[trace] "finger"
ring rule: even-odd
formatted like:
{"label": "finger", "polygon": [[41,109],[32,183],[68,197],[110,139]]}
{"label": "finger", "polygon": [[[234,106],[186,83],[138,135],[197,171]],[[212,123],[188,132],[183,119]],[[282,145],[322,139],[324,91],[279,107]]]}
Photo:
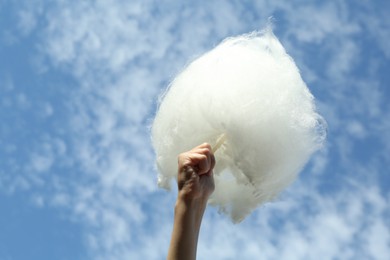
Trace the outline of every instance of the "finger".
{"label": "finger", "polygon": [[[212,151],[211,146],[207,143],[205,143],[193,149],[191,152],[202,154],[206,155],[207,157],[207,166],[209,166],[210,167],[207,173],[213,169],[215,165],[215,157]],[[205,170],[207,170],[206,168]]]}
{"label": "finger", "polygon": [[210,160],[208,160],[206,155],[203,155],[203,159],[199,161],[197,165],[196,165],[198,169],[198,175],[202,175],[207,173],[208,171],[209,173],[210,167],[211,166],[209,161]]}
{"label": "finger", "polygon": [[215,159],[213,154],[211,150],[211,146],[207,143],[204,143],[194,148],[190,151],[185,153],[180,154],[178,158],[180,168],[187,166],[193,166],[197,174],[200,175],[205,174],[212,170],[215,164]]}
{"label": "finger", "polygon": [[211,167],[210,165],[210,171],[212,171],[214,169],[216,162],[214,154],[211,154],[210,156],[211,164],[210,162]]}
{"label": "finger", "polygon": [[210,170],[211,162],[206,154],[194,153],[190,155],[191,165],[197,170],[197,174],[200,175],[207,173]]}
{"label": "finger", "polygon": [[207,158],[207,164],[209,168],[209,170],[212,170],[215,164],[215,158],[212,152],[209,148],[200,148],[194,151],[196,153],[205,155]]}
{"label": "finger", "polygon": [[203,154],[207,156],[207,157],[211,157],[209,156],[213,153],[212,152],[209,148],[197,148],[193,150],[191,150],[191,153]]}
{"label": "finger", "polygon": [[210,150],[211,152],[212,148],[211,145],[208,143],[204,143],[200,145],[194,148],[194,149],[201,148],[206,148]]}
{"label": "finger", "polygon": [[194,168],[191,166],[183,166],[178,173],[178,184],[179,190],[182,189],[185,184],[186,183],[195,176],[197,176],[197,175]]}
{"label": "finger", "polygon": [[183,153],[179,155],[178,159],[179,167],[182,168],[188,166],[194,166],[198,164],[199,164],[199,162],[203,160],[207,160],[207,156],[203,154],[199,153],[187,152],[188,153]]}
{"label": "finger", "polygon": [[201,153],[188,153],[187,155],[186,153],[186,158],[183,162],[183,164],[182,166],[188,165],[193,166],[199,176],[200,175],[207,173],[210,169],[211,165],[211,160],[210,155]]}

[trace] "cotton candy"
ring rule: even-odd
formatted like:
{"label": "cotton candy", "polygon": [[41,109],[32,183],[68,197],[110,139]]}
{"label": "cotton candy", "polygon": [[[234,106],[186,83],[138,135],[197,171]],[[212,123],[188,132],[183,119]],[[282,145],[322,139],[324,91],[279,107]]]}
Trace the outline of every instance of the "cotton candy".
{"label": "cotton candy", "polygon": [[152,127],[152,141],[156,154],[159,186],[169,189],[171,182],[177,175],[177,155],[207,141],[213,146],[221,136],[225,138],[220,148],[215,152],[216,163],[214,174],[216,188],[210,199],[210,204],[218,207],[220,211],[229,215],[234,222],[242,221],[250,212],[263,203],[271,201],[292,182],[314,152],[321,147],[325,139],[326,123],[316,111],[314,99],[303,80],[293,60],[286,52],[271,30],[267,30],[226,39],[216,47],[191,63],[174,79],[161,99]]}

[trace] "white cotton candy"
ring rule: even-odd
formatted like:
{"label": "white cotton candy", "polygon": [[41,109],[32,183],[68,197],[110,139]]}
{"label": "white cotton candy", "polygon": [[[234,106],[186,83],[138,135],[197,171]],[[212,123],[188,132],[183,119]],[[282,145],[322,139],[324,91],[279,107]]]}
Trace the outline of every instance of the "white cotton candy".
{"label": "white cotton candy", "polygon": [[206,141],[213,146],[221,135],[226,134],[226,139],[215,154],[216,162],[214,173],[216,188],[209,202],[231,217],[234,222],[240,221],[256,207],[273,199],[294,180],[313,152],[320,148],[325,138],[326,123],[315,110],[314,99],[302,79],[294,62],[272,32],[269,30],[263,33],[255,33],[227,39],[212,50],[194,61],[174,79],[162,100],[152,127],[152,139],[156,154],[159,173],[158,183],[161,187],[169,188],[171,181],[177,174],[177,157],[179,153],[186,151]]}

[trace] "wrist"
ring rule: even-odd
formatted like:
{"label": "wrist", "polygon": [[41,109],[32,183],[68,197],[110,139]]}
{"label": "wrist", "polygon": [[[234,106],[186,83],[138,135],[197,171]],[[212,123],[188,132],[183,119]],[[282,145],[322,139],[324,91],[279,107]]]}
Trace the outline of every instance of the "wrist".
{"label": "wrist", "polygon": [[195,223],[200,224],[202,218],[206,208],[207,204],[207,199],[203,198],[194,198],[183,196],[179,193],[176,201],[175,208],[175,215],[184,217],[192,219]]}
{"label": "wrist", "polygon": [[192,197],[194,196],[189,195],[185,192],[181,191],[179,191],[176,201],[176,205],[179,204],[183,204],[187,207],[192,209],[203,208],[207,205],[208,197],[209,196]]}

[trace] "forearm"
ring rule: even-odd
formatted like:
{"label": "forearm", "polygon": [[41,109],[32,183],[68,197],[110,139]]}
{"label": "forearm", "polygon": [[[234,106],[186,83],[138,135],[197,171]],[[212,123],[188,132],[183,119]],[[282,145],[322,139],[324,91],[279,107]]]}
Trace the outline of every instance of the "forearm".
{"label": "forearm", "polygon": [[215,163],[215,159],[210,144],[204,143],[185,153],[180,154],[178,158],[178,198],[175,207],[175,212],[172,236],[167,259],[170,260],[196,260],[197,243],[202,219],[207,204],[207,200],[214,190],[215,186],[213,176],[213,170]]}
{"label": "forearm", "polygon": [[171,241],[168,254],[168,260],[196,260],[196,254],[197,242],[202,219],[206,206],[207,200],[188,200],[184,199],[179,196],[176,203],[175,208],[175,212],[173,229]]}

